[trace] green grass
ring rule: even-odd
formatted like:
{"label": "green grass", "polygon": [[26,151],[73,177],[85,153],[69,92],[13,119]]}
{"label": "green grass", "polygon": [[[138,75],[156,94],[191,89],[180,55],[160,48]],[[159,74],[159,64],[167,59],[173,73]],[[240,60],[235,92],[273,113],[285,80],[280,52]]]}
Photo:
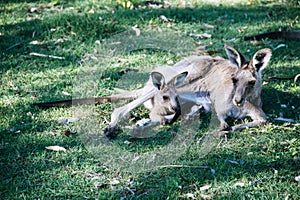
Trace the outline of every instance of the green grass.
{"label": "green grass", "polygon": [[[296,4],[281,4],[276,1],[245,1],[241,3],[230,3],[215,4],[199,2],[192,6],[184,7],[175,3],[169,8],[152,9],[148,8],[124,9],[114,1],[73,0],[33,1],[1,1],[0,6],[0,133],[0,191],[1,199],[174,199],[202,198],[231,199],[298,199],[300,195],[300,183],[295,181],[295,177],[300,175],[300,97],[299,80],[295,83],[291,80],[269,80],[268,77],[293,77],[300,72],[300,41],[271,40],[267,39],[259,42],[243,41],[245,36],[271,31],[300,29],[299,15],[300,7]],[[267,47],[272,48],[284,43],[286,47],[275,50],[270,63],[264,73],[263,100],[263,108],[269,117],[268,123],[264,126],[230,134],[225,137],[203,137],[210,121],[209,116],[202,117],[202,123],[193,124],[194,134],[189,147],[182,152],[174,153],[175,160],[167,164],[191,166],[210,166],[207,169],[171,166],[137,173],[124,171],[119,161],[104,162],[105,149],[91,150],[89,144],[97,144],[101,131],[109,121],[113,105],[107,103],[92,107],[84,107],[87,114],[85,119],[70,123],[69,127],[58,123],[59,119],[73,117],[81,108],[55,108],[45,110],[30,106],[34,102],[41,102],[65,99],[76,97],[111,94],[115,87],[126,88],[140,87],[151,67],[175,63],[188,54],[196,47],[195,42],[208,46],[205,50],[218,50],[216,55],[226,57],[223,48],[224,43],[231,44],[250,58],[256,50]],[[179,123],[174,126],[161,128],[155,137],[144,139],[131,139],[125,128],[112,145],[131,155],[137,152],[155,152],[175,137],[175,132],[184,131]],[[134,36],[130,41],[124,32],[134,33],[131,28],[136,25],[140,28],[141,33],[160,48],[144,48],[143,41]],[[212,38],[194,39],[188,36],[192,33],[210,33]],[[63,57],[64,60],[31,56],[32,52]],[[44,147],[56,145],[66,148],[66,152],[49,151]],[[295,119],[294,123],[282,123],[273,119],[279,116]],[[140,70],[123,76],[118,73],[124,68],[134,68]],[[122,42],[115,53],[110,51],[116,41]],[[160,15],[173,19],[175,22],[161,22]],[[147,112],[141,108],[133,112],[147,117]],[[63,133],[68,128],[77,133],[66,137]],[[96,132],[87,136],[81,133],[90,129]],[[162,31],[155,34],[149,30],[158,28]],[[200,188],[207,184],[211,186],[207,191]],[[204,23],[214,25],[213,29],[206,28]],[[138,170],[139,165],[133,164],[132,169]],[[135,40],[137,48],[130,48]],[[88,122],[92,123],[92,127],[85,127]],[[117,164],[112,168],[111,163]]]}

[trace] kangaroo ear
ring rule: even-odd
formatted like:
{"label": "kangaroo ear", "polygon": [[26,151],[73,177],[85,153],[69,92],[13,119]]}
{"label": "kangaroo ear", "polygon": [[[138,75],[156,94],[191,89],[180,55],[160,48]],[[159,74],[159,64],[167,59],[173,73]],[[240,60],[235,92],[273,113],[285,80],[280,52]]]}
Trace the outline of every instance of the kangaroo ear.
{"label": "kangaroo ear", "polygon": [[179,87],[182,86],[188,74],[188,72],[184,72],[178,75],[174,78],[174,85],[175,87]]}
{"label": "kangaroo ear", "polygon": [[255,68],[257,72],[262,71],[267,65],[270,60],[272,53],[271,49],[265,48],[266,49],[262,49],[256,52],[252,59],[252,63],[254,68]]}
{"label": "kangaroo ear", "polygon": [[165,80],[164,76],[160,73],[158,72],[152,72],[151,74],[153,85],[159,90],[161,90],[164,86],[165,88]]}
{"label": "kangaroo ear", "polygon": [[235,66],[239,68],[246,63],[246,58],[239,52],[229,45],[225,44],[224,47],[226,51],[228,57],[231,63],[235,65]]}

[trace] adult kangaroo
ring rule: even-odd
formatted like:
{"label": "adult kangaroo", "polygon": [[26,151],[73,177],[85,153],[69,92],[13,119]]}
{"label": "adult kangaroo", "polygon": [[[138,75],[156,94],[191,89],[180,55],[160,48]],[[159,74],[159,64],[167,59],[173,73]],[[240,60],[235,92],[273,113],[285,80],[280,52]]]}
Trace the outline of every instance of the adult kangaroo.
{"label": "adult kangaroo", "polygon": [[[198,106],[198,99],[204,96],[208,97],[211,102],[212,109],[214,109],[220,122],[220,129],[236,131],[245,128],[258,126],[264,124],[266,121],[266,116],[262,109],[261,93],[262,87],[262,79],[261,74],[267,65],[271,57],[272,52],[269,48],[262,49],[256,52],[251,60],[247,61],[245,57],[241,53],[230,46],[225,44],[225,49],[228,56],[229,60],[218,57],[212,58],[213,62],[207,71],[204,77],[188,80],[189,81],[177,90],[179,90],[178,95],[183,103],[182,108],[186,102],[189,107],[191,102]],[[254,121],[242,124],[231,127],[227,124],[226,119],[227,117],[238,118],[244,118],[248,116]],[[195,63],[194,66],[196,67],[203,68]]]}

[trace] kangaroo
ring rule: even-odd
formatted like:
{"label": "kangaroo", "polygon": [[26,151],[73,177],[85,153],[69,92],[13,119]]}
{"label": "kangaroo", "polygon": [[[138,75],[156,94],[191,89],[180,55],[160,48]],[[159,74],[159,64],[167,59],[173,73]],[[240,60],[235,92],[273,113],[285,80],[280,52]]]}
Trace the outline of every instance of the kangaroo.
{"label": "kangaroo", "polygon": [[[115,108],[111,116],[111,122],[104,130],[104,134],[109,138],[113,138],[117,136],[118,132],[118,124],[120,120],[126,116],[129,112],[142,104],[148,109],[150,110],[150,119],[144,119],[137,122],[133,135],[138,135],[146,128],[159,124],[164,125],[168,119],[172,124],[180,115],[181,111],[177,96],[176,89],[186,83],[186,79],[190,80],[203,77],[209,71],[210,67],[213,63],[212,57],[208,56],[190,56],[177,63],[173,66],[161,66],[157,68],[152,72],[149,80],[142,89],[125,92],[126,93],[116,94],[119,98],[123,98],[125,96],[137,99],[119,108]],[[210,104],[208,98],[198,99],[196,101],[198,110],[203,109],[208,110],[208,104]]]}
{"label": "kangaroo", "polygon": [[[253,127],[261,125],[266,122],[266,116],[262,109],[261,93],[262,85],[262,80],[261,73],[268,63],[272,53],[270,49],[261,49],[255,53],[251,61],[247,61],[245,57],[239,52],[229,45],[225,45],[225,49],[228,56],[229,60],[220,57],[200,56],[191,56],[177,63],[171,67],[164,67],[164,75],[171,71],[175,71],[175,74],[187,70],[181,76],[179,83],[174,85],[174,81],[179,77],[173,75],[174,79],[169,82],[164,80],[163,75],[159,73],[155,75],[152,73],[152,84],[150,79],[143,90],[144,94],[139,96],[136,100],[120,108],[116,108],[112,114],[112,120],[110,124],[103,132],[109,137],[118,133],[116,129],[118,121],[124,117],[130,111],[145,102],[151,102],[151,106],[146,106],[150,111],[150,124],[164,124],[168,117],[173,117],[183,109],[187,115],[191,115],[196,112],[194,106],[199,110],[204,108],[205,111],[210,111],[212,106],[215,111],[220,122],[220,130],[226,130],[237,131],[249,127]],[[231,127],[226,122],[227,117],[240,118],[244,118],[248,116],[254,121]],[[174,100],[177,109],[165,109],[170,107],[170,98]],[[141,127],[146,126],[149,121],[143,122]],[[163,89],[162,85],[167,85],[167,90]],[[179,99],[181,105],[177,104]],[[190,113],[185,110],[192,110]],[[152,88],[149,85],[153,84]]]}
{"label": "kangaroo", "polygon": [[[131,92],[136,94],[137,98],[131,102],[119,108],[115,108],[111,116],[111,121],[109,125],[104,129],[104,134],[109,138],[113,138],[117,136],[118,132],[118,125],[119,121],[123,118],[132,110],[144,103],[145,107],[150,110],[149,120],[144,119],[138,122],[136,128],[142,131],[147,125],[147,127],[158,124],[165,124],[167,120],[172,118],[174,115],[180,108],[175,88],[179,87],[183,84],[185,79],[187,75],[186,71],[179,73],[175,71],[169,67],[160,67],[151,72],[150,78],[146,84],[144,88]],[[162,72],[168,69],[169,74],[164,73]],[[118,94],[121,96],[123,94]]]}
{"label": "kangaroo", "polygon": [[[204,76],[197,79],[189,80],[187,84],[182,85],[178,90],[178,96],[183,103],[192,102],[196,105],[200,105],[197,102],[199,98],[203,98],[203,94],[207,96],[211,101],[211,105],[214,109],[220,122],[220,129],[236,131],[245,128],[258,126],[264,124],[266,121],[266,116],[262,109],[261,93],[262,87],[262,79],[261,74],[267,65],[271,57],[272,52],[269,48],[262,49],[256,52],[251,60],[247,61],[245,57],[239,52],[229,45],[225,45],[225,49],[228,56],[229,60],[218,57],[212,58],[213,62]],[[252,122],[242,124],[231,127],[227,124],[226,119],[227,117],[240,118],[244,118],[248,116],[252,118]],[[194,65],[197,67],[201,68],[201,66]]]}
{"label": "kangaroo", "polygon": [[[144,103],[145,107],[150,110],[150,119],[142,120],[137,123],[137,128],[141,130],[149,125],[160,124],[164,124],[168,118],[174,120],[181,114],[181,110],[188,113],[182,114],[192,115],[199,110],[210,111],[212,107],[216,112],[220,123],[220,129],[236,131],[245,128],[258,126],[266,122],[266,116],[262,110],[261,93],[262,82],[261,73],[268,63],[272,53],[270,49],[262,49],[256,52],[251,60],[247,61],[245,57],[239,52],[229,45],[224,45],[229,60],[220,57],[202,56],[190,56],[172,66],[168,66],[160,67],[152,71],[150,78],[144,88],[104,97],[95,98],[99,102],[116,101],[122,99],[136,99],[129,103],[119,108],[115,108],[111,116],[111,122],[104,130],[104,134],[109,138],[114,138],[117,134],[118,122],[127,115],[132,110]],[[252,122],[230,127],[226,121],[226,117],[240,118],[244,118],[248,116],[252,118]],[[90,97],[85,100],[90,101]],[[79,98],[78,103],[82,103]],[[66,102],[57,102],[61,104]],[[185,110],[191,110],[189,113]]]}

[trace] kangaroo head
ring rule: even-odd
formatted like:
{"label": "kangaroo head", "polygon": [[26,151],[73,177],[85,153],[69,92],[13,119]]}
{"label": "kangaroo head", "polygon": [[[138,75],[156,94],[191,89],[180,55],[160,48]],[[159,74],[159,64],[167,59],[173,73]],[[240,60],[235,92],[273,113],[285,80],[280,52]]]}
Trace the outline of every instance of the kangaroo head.
{"label": "kangaroo head", "polygon": [[158,90],[159,91],[155,97],[154,98],[154,103],[155,105],[159,105],[163,108],[162,112],[167,115],[172,114],[180,109],[177,92],[176,93],[176,88],[182,86],[184,83],[185,78],[186,78],[188,73],[186,72],[181,73],[177,75],[169,81],[167,82],[164,76],[164,75],[159,72],[152,72],[151,75],[152,80],[153,84]]}
{"label": "kangaroo head", "polygon": [[229,59],[232,64],[236,67],[236,71],[233,76],[232,79],[234,85],[235,91],[233,97],[233,104],[238,106],[242,106],[245,102],[259,97],[261,92],[261,88],[262,84],[261,79],[261,72],[267,65],[270,60],[272,53],[270,49],[266,48],[260,50],[256,52],[251,60],[247,61],[245,57],[239,52],[230,46],[225,44],[225,49]]}

